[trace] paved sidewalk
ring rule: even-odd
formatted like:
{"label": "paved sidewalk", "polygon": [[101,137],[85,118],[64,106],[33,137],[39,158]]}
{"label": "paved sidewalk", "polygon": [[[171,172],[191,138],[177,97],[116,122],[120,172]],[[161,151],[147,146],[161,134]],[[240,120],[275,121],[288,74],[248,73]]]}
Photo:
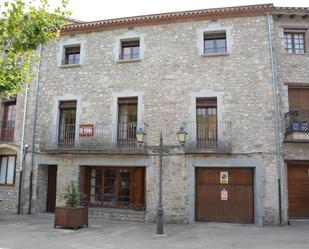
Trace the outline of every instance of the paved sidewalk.
{"label": "paved sidewalk", "polygon": [[292,226],[282,227],[259,227],[252,225],[219,224],[213,223],[200,223],[184,225],[165,225],[165,235],[161,236],[155,234],[155,224],[150,224],[127,222],[103,221],[96,221],[90,220],[90,226],[76,231],[68,229],[53,229],[53,216],[28,216],[6,215],[0,214],[0,249],[51,249],[55,248],[60,249],[102,249],[139,249],[143,248],[150,249],[182,249],[213,248],[217,249],[226,248],[262,249],[263,248],[294,248],[292,249],[304,248],[309,249],[309,221],[292,223]]}

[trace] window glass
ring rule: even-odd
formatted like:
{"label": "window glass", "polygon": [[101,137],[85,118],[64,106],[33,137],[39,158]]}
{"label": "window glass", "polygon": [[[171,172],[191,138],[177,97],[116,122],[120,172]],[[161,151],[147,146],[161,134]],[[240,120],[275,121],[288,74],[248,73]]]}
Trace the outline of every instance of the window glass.
{"label": "window glass", "polygon": [[304,53],[305,51],[305,34],[303,33],[293,33],[295,32],[287,33],[288,32],[284,33],[284,42],[285,48],[288,53]]}
{"label": "window glass", "polygon": [[65,52],[63,64],[79,64],[80,62],[80,44],[79,46],[69,47],[65,47]]}
{"label": "window glass", "polygon": [[6,171],[7,161],[7,157],[3,157],[1,158],[0,173],[0,184],[5,184]]}
{"label": "window glass", "polygon": [[134,59],[138,59],[139,57],[140,48],[140,44],[139,40],[135,40],[131,41],[122,41],[121,44],[121,52],[120,59],[127,60]]}
{"label": "window glass", "polygon": [[9,184],[13,184],[14,182],[15,161],[15,157],[8,157],[8,161],[7,176],[7,182],[5,183]]}
{"label": "window glass", "polygon": [[204,53],[222,53],[227,52],[226,35],[226,33],[224,32],[217,32],[211,33],[208,32],[204,33]]}

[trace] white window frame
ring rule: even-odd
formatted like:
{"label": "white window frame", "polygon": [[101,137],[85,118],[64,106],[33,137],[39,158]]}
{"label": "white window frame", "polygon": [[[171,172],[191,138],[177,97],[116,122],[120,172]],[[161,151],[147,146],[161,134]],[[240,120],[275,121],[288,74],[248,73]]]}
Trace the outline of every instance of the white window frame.
{"label": "white window frame", "polygon": [[[309,27],[299,26],[283,26],[285,27],[281,27],[279,35],[280,38],[281,36],[281,44],[283,49],[286,54],[293,55],[301,55],[308,54],[309,52]],[[286,51],[285,44],[285,37],[284,33],[287,33],[285,32],[296,33],[303,33],[305,34],[304,41],[304,53],[289,53]]]}
{"label": "white window frame", "polygon": [[[208,98],[215,97],[217,100],[217,124],[222,124],[223,118],[223,97],[224,93],[223,91],[219,91],[203,90],[203,91],[192,93],[190,95],[190,100],[191,98],[190,104],[189,111],[191,115],[191,121],[192,123],[196,123],[196,102],[197,98]],[[192,137],[192,141],[196,142],[197,138],[196,129],[193,129]],[[218,140],[221,140],[223,136],[223,129],[218,129]],[[220,127],[220,125],[217,126]]]}
{"label": "white window frame", "polygon": [[[58,66],[61,67],[76,67],[80,66],[84,64],[85,52],[84,45],[84,41],[83,41],[76,39],[70,39],[66,40],[60,41],[58,52]],[[65,49],[68,47],[74,47],[76,46],[80,46],[80,56],[79,63],[77,64],[62,64],[62,63],[65,59]]]}
{"label": "white window frame", "polygon": [[[53,122],[53,126],[57,128],[57,132],[54,134],[52,134],[52,144],[57,144],[58,142],[59,125],[60,117],[59,103],[62,101],[76,101],[76,119],[75,123],[77,127],[80,123],[81,110],[81,96],[77,95],[73,95],[67,94],[68,95],[60,96],[55,96],[54,99],[52,112]],[[79,142],[79,131],[80,130],[76,129],[75,134],[75,138],[74,142],[76,146]]]}
{"label": "white window frame", "polygon": [[[129,62],[140,61],[144,59],[144,54],[145,46],[144,41],[145,35],[143,34],[138,34],[134,32],[129,32],[125,34],[120,36],[115,37],[114,48],[114,60],[119,63],[124,62]],[[133,41],[135,40],[139,40],[139,58],[137,59],[131,59],[125,60],[119,58],[121,58],[122,48],[122,42],[129,41]]]}
{"label": "white window frame", "polygon": [[[209,26],[197,29],[197,33],[198,39],[197,38],[199,54],[201,56],[214,56],[227,55],[231,53],[232,51],[232,47],[233,41],[231,33],[231,27],[229,26],[224,26],[217,23],[215,24],[209,24]],[[211,34],[215,33],[219,33],[220,32],[225,32],[226,36],[226,52],[214,53],[205,53],[204,50],[204,35],[208,33]]]}
{"label": "white window frame", "polygon": [[[117,130],[118,118],[118,99],[121,98],[137,97],[138,98],[137,111],[137,126],[138,124],[137,130],[144,127],[139,127],[139,125],[143,123],[144,103],[144,97],[143,99],[144,93],[142,92],[138,92],[127,90],[128,91],[116,92],[112,93],[112,101],[111,110],[112,124]],[[112,138],[112,141],[115,142],[117,141],[117,136],[116,136]],[[112,134],[117,134],[117,132],[112,132]]]}

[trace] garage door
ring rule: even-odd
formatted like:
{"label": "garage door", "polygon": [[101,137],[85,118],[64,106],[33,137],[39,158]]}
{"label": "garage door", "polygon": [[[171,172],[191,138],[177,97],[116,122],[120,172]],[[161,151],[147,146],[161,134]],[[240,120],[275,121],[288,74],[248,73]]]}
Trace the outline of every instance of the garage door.
{"label": "garage door", "polygon": [[289,218],[300,218],[304,217],[309,218],[309,164],[288,164],[288,185],[289,207]]}
{"label": "garage door", "polygon": [[196,221],[221,222],[244,223],[254,223],[253,178],[253,170],[250,168],[196,168]]}

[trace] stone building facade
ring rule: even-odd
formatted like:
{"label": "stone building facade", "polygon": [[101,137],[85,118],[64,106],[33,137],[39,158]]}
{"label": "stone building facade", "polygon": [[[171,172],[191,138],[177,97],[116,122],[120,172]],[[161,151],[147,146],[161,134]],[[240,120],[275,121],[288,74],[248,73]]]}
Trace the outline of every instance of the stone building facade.
{"label": "stone building facade", "polygon": [[[30,149],[25,156],[22,203],[22,211],[27,212],[29,205],[29,190],[31,185],[31,213],[52,211],[55,205],[61,205],[60,195],[71,181],[75,181],[84,195],[83,204],[91,206],[91,216],[155,222],[159,195],[159,160],[157,147],[161,131],[165,146],[163,161],[163,204],[165,221],[173,223],[190,223],[197,220],[265,224],[278,224],[281,218],[286,223],[288,216],[286,160],[307,159],[308,149],[306,144],[293,144],[283,143],[285,135],[283,115],[288,111],[287,83],[308,84],[308,54],[296,55],[286,55],[282,40],[282,30],[285,25],[299,27],[308,31],[308,10],[276,8],[271,5],[259,5],[242,7],[172,13],[68,25],[62,31],[60,37],[43,46],[41,60],[36,73],[38,80],[29,86],[24,141],[29,144]],[[0,204],[1,209],[10,209],[13,213],[18,187],[18,182],[13,189],[1,188],[0,196],[3,200]],[[185,144],[180,146],[176,133],[182,127],[188,133]],[[280,147],[276,142],[276,107],[280,115]],[[147,137],[143,144],[137,144],[136,133],[141,128]],[[14,191],[11,207],[4,191]],[[278,179],[281,179],[281,195],[278,195]],[[281,197],[282,218],[279,211],[279,201]],[[274,56],[269,52],[272,44],[274,48]],[[274,96],[278,96],[278,107],[274,101]],[[35,130],[34,143],[32,138],[33,126]],[[24,113],[21,105],[18,113]],[[286,61],[293,64],[287,67]]]}

